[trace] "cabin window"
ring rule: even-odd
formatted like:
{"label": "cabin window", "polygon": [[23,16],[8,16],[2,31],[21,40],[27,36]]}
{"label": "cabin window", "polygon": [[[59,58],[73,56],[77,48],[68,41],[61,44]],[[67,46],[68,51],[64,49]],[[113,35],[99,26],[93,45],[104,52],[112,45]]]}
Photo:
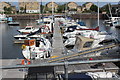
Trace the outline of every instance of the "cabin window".
{"label": "cabin window", "polygon": [[86,48],[91,47],[91,46],[93,42],[94,41],[88,41],[90,42],[86,42],[83,47],[84,48]]}
{"label": "cabin window", "polygon": [[102,45],[108,45],[116,42],[114,41],[116,40],[110,39],[112,40],[104,40],[98,44]]}
{"label": "cabin window", "polygon": [[50,22],[44,22],[44,24],[50,24]]}
{"label": "cabin window", "polygon": [[26,30],[32,29],[30,28],[26,28]]}

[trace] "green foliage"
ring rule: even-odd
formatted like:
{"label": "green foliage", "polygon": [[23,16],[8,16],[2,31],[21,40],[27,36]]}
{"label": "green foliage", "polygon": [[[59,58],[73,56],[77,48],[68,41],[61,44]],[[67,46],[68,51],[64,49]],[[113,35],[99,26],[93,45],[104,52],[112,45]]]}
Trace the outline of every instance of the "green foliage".
{"label": "green foliage", "polygon": [[12,8],[10,7],[6,8],[8,7],[4,7],[4,13],[7,14],[11,14],[12,12]]}
{"label": "green foliage", "polygon": [[98,10],[98,6],[94,5],[93,4],[90,8],[91,11],[93,12],[97,12]]}
{"label": "green foliage", "polygon": [[61,5],[59,5],[58,8],[58,13],[61,13],[65,11],[65,4]]}
{"label": "green foliage", "polygon": [[93,11],[89,10],[85,10],[81,13],[91,13]]}
{"label": "green foliage", "polygon": [[109,6],[108,5],[110,4],[107,4],[105,5],[101,8],[102,13],[103,12],[109,13]]}
{"label": "green foliage", "polygon": [[25,8],[21,7],[20,6],[20,10],[25,10]]}

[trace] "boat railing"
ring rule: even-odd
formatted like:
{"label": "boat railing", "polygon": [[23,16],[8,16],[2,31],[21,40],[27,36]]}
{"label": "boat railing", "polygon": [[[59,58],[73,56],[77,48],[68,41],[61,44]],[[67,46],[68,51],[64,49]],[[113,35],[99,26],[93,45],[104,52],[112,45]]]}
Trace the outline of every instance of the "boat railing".
{"label": "boat railing", "polygon": [[71,59],[78,57],[76,56],[80,56],[92,54],[102,51],[106,50],[110,50],[115,47],[119,46],[119,44],[110,44],[110,45],[98,47],[96,48],[86,50],[77,52],[66,54],[68,55],[64,55],[56,58],[51,59],[48,61],[49,63],[54,62],[61,62],[67,59],[67,60],[71,58],[73,58]]}

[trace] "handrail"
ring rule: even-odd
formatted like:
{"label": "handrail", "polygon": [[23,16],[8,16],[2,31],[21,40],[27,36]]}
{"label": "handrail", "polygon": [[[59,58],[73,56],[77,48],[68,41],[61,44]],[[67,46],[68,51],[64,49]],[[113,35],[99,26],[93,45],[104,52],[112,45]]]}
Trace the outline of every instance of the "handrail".
{"label": "handrail", "polygon": [[109,45],[95,48],[82,51],[75,53],[73,53],[62,56],[48,60],[49,63],[58,61],[67,59],[71,58],[82,55],[94,54],[92,53],[96,52],[110,48],[110,49],[117,46],[118,45],[113,44],[111,45]]}

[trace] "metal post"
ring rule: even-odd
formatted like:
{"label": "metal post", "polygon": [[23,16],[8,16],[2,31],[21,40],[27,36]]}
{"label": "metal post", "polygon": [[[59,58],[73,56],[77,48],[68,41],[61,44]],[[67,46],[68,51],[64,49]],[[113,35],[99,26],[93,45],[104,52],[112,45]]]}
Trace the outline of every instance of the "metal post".
{"label": "metal post", "polygon": [[[64,62],[65,63],[64,67],[65,73],[65,80],[68,80],[68,62],[66,58]],[[62,52],[66,55],[67,55],[67,49],[65,48],[63,49],[66,51]]]}
{"label": "metal post", "polygon": [[53,0],[52,1],[52,27],[51,31],[52,33],[54,29],[53,29],[54,17],[54,7]]}
{"label": "metal post", "polygon": [[99,26],[99,1],[97,1],[98,3],[98,28]]}
{"label": "metal post", "polygon": [[68,80],[68,64],[66,60],[65,63],[64,67],[65,73],[65,80]]}
{"label": "metal post", "polygon": [[43,11],[42,4],[42,0],[41,1],[41,13],[42,23],[43,21]]}

